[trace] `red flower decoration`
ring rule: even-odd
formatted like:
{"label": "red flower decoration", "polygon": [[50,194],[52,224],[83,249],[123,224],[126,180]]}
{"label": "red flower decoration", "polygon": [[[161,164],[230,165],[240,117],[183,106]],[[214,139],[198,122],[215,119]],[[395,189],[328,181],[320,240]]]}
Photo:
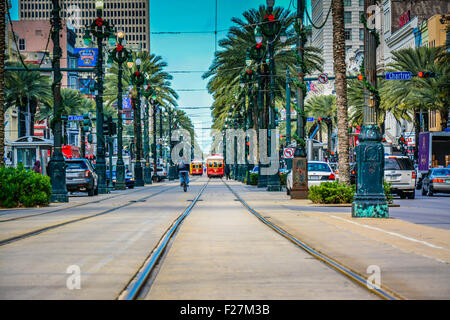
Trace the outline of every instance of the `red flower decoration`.
{"label": "red flower decoration", "polygon": [[247,71],[247,74],[251,75],[253,73],[251,69],[247,69],[246,73]]}
{"label": "red flower decoration", "polygon": [[135,75],[137,78],[140,74],[140,72],[138,71],[137,72],[136,70]]}
{"label": "red flower decoration", "polygon": [[262,44],[263,43],[257,43],[256,46],[257,49],[261,48]]}
{"label": "red flower decoration", "polygon": [[268,15],[266,15],[265,14],[264,19],[268,19],[270,21],[274,21],[275,19],[274,15],[272,14]]}
{"label": "red flower decoration", "polygon": [[95,22],[99,28],[100,27],[103,25],[103,19],[99,17],[99,18],[96,19]]}
{"label": "red flower decoration", "polygon": [[118,46],[117,44],[116,50],[117,52],[121,52],[123,48],[123,46],[119,44]]}

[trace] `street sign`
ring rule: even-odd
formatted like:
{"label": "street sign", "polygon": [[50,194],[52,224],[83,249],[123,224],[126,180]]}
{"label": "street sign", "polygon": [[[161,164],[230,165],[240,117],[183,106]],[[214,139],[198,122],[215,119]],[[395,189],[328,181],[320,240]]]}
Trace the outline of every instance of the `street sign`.
{"label": "street sign", "polygon": [[308,116],[307,121],[310,122],[314,121],[314,117],[309,117]]}
{"label": "street sign", "polygon": [[294,148],[284,148],[283,151],[283,155],[284,159],[290,159],[294,158]]}
{"label": "street sign", "polygon": [[319,75],[318,78],[319,83],[324,84],[326,84],[328,82],[328,78],[327,74],[323,73]]}
{"label": "street sign", "polygon": [[387,72],[385,76],[385,79],[388,80],[411,80],[411,72],[407,71],[409,72]]}
{"label": "street sign", "polygon": [[83,121],[83,117],[82,115],[80,116],[76,115],[78,116],[68,116],[68,120],[71,121]]}

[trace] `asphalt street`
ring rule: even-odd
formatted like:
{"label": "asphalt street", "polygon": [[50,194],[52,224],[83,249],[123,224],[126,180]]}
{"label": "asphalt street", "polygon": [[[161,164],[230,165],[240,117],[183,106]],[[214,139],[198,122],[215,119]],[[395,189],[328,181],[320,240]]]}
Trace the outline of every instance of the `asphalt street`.
{"label": "asphalt street", "polygon": [[[400,207],[389,207],[389,215],[391,218],[400,219],[417,224],[430,226],[432,227],[450,230],[450,195],[439,193],[431,197],[421,195],[421,190],[416,190],[416,194],[415,199],[400,199],[400,197],[394,196],[394,204],[400,205]],[[327,207],[294,206],[286,205],[286,207],[296,210],[306,210],[316,212],[329,212],[331,208]],[[342,213],[346,212],[351,213],[351,207],[332,207],[332,211]]]}

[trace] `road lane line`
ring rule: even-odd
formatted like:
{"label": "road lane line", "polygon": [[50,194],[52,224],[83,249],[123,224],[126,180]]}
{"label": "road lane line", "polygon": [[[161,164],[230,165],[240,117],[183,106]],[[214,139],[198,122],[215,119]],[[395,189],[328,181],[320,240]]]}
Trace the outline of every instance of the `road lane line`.
{"label": "road lane line", "polygon": [[434,245],[425,241],[420,240],[402,235],[394,232],[389,231],[379,228],[363,224],[362,224],[352,221],[336,216],[332,215],[331,215],[329,216],[343,221],[344,221],[366,228],[376,230],[382,232],[407,240],[414,242],[420,243],[433,248],[440,249],[446,249],[446,248]]}

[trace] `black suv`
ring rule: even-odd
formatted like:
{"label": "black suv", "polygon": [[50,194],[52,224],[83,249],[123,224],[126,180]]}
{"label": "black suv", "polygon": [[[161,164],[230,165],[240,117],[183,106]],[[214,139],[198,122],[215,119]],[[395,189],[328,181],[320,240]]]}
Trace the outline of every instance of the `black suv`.
{"label": "black suv", "polygon": [[98,194],[98,177],[92,165],[89,160],[85,159],[66,159],[66,184],[68,192],[78,192],[80,191],[87,192],[89,196],[93,196]]}

